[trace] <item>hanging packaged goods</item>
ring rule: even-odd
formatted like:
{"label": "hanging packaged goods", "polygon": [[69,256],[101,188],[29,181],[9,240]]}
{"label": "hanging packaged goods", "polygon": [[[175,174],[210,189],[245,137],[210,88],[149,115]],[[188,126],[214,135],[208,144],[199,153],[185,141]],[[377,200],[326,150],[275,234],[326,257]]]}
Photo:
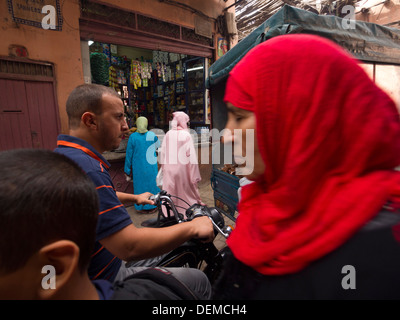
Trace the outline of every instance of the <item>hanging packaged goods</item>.
{"label": "hanging packaged goods", "polygon": [[[207,102],[207,91],[205,87],[205,70],[209,61],[205,58],[189,56],[182,54],[153,50],[149,50],[95,42],[90,48],[91,54],[101,55],[103,63],[107,65],[108,77],[106,82],[101,83],[113,88],[120,94],[124,103],[127,120],[130,127],[134,125],[138,116],[146,116],[149,121],[149,126],[167,129],[174,111],[184,111],[190,116],[193,129],[209,125],[209,119],[205,116],[209,112]],[[91,64],[92,82],[100,83],[94,76],[100,73],[95,64]],[[197,68],[195,73],[193,68]]]}

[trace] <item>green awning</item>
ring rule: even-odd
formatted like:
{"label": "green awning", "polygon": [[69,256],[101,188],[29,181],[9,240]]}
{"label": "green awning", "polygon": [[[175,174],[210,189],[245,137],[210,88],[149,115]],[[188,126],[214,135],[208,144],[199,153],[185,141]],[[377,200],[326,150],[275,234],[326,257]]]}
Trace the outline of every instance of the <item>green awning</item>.
{"label": "green awning", "polygon": [[379,63],[396,64],[400,64],[400,30],[371,23],[359,21],[354,21],[354,27],[349,29],[347,20],[334,16],[320,15],[287,5],[285,5],[275,14],[258,27],[223,56],[210,66],[206,86],[209,88],[227,77],[230,71],[242,58],[249,50],[258,44],[279,35],[298,33],[315,34],[328,38],[345,48],[359,60]]}

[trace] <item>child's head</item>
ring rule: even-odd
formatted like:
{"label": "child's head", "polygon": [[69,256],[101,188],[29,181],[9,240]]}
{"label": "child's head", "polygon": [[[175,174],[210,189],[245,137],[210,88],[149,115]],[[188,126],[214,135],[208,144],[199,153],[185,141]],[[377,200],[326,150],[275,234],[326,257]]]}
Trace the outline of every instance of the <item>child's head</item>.
{"label": "child's head", "polygon": [[[98,200],[97,193],[93,184],[83,171],[73,162],[62,155],[50,151],[29,149],[20,149],[0,152],[0,299],[7,299],[22,298],[26,299],[45,298],[57,291],[72,274],[86,274],[95,240],[95,235],[98,213]],[[43,282],[52,282],[45,277],[51,274],[47,270],[42,268],[47,265],[54,269],[56,289],[50,290],[43,288]]]}

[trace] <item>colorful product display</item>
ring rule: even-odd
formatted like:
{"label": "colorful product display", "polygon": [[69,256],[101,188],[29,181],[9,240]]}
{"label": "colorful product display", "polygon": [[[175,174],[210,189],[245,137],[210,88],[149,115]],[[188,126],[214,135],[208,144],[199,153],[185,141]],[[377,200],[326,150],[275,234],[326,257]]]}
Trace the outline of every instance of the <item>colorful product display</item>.
{"label": "colorful product display", "polygon": [[[158,51],[152,51],[152,59],[145,60],[143,57],[134,59],[118,55],[118,46],[101,43],[97,43],[90,49],[99,54],[107,66],[107,79],[104,83],[115,89],[121,96],[123,100],[127,117],[131,125],[138,116],[143,115],[147,117],[149,121],[149,125],[160,126],[164,126],[168,125],[169,117],[174,111],[186,109],[186,87],[184,63],[188,56],[181,54]],[[92,68],[92,72],[99,78],[102,78],[99,70],[93,72],[96,67],[96,63]],[[96,57],[100,61],[100,56]]]}
{"label": "colorful product display", "polygon": [[117,79],[117,74],[116,70],[114,66],[110,66],[109,69],[109,86],[114,88],[115,89],[119,87]]}

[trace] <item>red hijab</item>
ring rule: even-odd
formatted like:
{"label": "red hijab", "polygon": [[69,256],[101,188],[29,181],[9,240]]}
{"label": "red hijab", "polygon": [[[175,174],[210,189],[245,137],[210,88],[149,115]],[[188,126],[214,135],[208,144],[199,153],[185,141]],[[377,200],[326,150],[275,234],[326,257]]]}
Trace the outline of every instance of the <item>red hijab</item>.
{"label": "red hijab", "polygon": [[296,272],[315,260],[329,253],[341,245],[378,213],[383,204],[393,196],[399,194],[399,174],[392,169],[400,164],[400,131],[399,114],[393,101],[373,83],[355,60],[341,48],[328,40],[313,35],[286,35],[271,39],[252,49],[232,70],[226,86],[225,102],[230,102],[237,107],[253,111],[256,116],[256,133],[260,151],[266,166],[264,174],[254,183],[243,187],[241,201],[238,206],[239,214],[235,229],[228,240],[228,244],[237,259],[263,274],[277,275]]}

